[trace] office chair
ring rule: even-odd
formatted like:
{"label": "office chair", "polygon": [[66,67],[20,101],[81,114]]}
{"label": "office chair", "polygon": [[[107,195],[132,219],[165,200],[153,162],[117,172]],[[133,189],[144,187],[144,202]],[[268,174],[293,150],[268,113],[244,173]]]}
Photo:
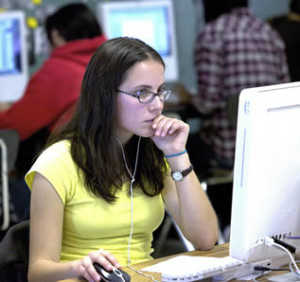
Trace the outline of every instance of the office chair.
{"label": "office chair", "polygon": [[174,220],[170,214],[166,211],[165,218],[161,229],[158,237],[154,245],[155,251],[156,249],[156,253],[155,255],[159,258],[162,254],[163,249],[169,235],[171,228],[174,227],[184,251],[191,251],[195,250],[195,248],[190,241],[187,240]]}
{"label": "office chair", "polygon": [[9,189],[9,182],[8,178],[9,172],[13,169],[17,156],[20,141],[18,131],[7,129],[9,130],[0,130],[0,146],[1,152],[0,150],[1,160],[1,173],[0,177],[1,181],[1,188],[0,200],[2,200],[2,213],[3,219],[1,229],[2,231],[8,229],[10,222],[10,212]]}
{"label": "office chair", "polygon": [[[191,242],[186,239],[179,227],[175,221],[170,214],[166,211],[166,214],[164,222],[161,230],[157,240],[155,244],[156,254],[159,257],[164,245],[166,241],[172,226],[174,227],[179,238],[183,246],[185,252],[186,251],[191,251],[195,250],[195,248]],[[224,237],[221,228],[220,223],[218,226],[218,239],[217,244],[222,244],[226,242],[227,241]],[[207,193],[207,183],[205,182],[201,182],[201,185],[204,191]]]}
{"label": "office chair", "polygon": [[29,258],[29,220],[13,225],[7,231],[5,235],[0,243],[0,282],[8,281],[21,282],[27,281],[27,277]]}

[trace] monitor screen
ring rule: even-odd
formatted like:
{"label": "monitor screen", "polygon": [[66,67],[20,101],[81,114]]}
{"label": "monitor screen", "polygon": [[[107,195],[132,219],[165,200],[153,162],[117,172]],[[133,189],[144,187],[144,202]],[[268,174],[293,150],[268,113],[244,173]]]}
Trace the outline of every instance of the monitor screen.
{"label": "monitor screen", "polygon": [[299,253],[300,247],[300,134],[298,121],[300,120],[300,83],[296,82],[248,89],[242,91],[239,98],[235,161],[230,241],[230,256],[246,261],[253,261],[274,258],[284,254],[289,262],[288,254],[263,244],[264,238],[269,237],[281,240],[295,247]]}
{"label": "monitor screen", "polygon": [[25,30],[25,18],[23,12],[19,11],[14,11],[10,12],[6,12],[0,13],[0,81],[1,87],[0,98],[0,102],[13,102],[19,99],[22,95],[27,82],[28,73],[27,60],[27,54]]}
{"label": "monitor screen", "polygon": [[178,68],[176,42],[172,1],[161,0],[163,1],[133,1],[111,2],[103,2],[99,3],[99,19],[108,38],[112,38],[125,36],[138,38],[149,44],[151,46],[161,55],[166,64],[165,81],[176,81],[178,78]]}

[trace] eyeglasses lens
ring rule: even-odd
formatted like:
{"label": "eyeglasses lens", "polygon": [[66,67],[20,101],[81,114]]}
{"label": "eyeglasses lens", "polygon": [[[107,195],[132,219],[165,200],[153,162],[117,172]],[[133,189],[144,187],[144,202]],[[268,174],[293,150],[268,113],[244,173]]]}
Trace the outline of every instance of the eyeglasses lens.
{"label": "eyeglasses lens", "polygon": [[157,94],[149,92],[143,94],[139,96],[139,101],[142,103],[150,103],[156,98],[154,97],[158,95],[161,101],[164,101],[169,98],[170,94],[171,94],[171,90],[162,90]]}

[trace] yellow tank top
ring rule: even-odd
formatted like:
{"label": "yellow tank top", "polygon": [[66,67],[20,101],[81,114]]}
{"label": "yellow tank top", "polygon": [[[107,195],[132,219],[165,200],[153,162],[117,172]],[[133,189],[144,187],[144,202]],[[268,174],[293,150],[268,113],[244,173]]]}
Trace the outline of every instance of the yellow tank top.
{"label": "yellow tank top", "polygon": [[54,187],[61,199],[64,205],[64,220],[61,257],[62,262],[79,259],[85,256],[92,250],[103,249],[113,254],[118,260],[121,265],[126,265],[129,263],[128,258],[128,251],[129,237],[131,225],[131,212],[133,213],[133,232],[130,247],[130,255],[131,263],[137,263],[151,259],[151,254],[153,251],[151,245],[153,238],[152,233],[162,222],[164,215],[164,207],[161,195],[153,197],[149,197],[143,194],[140,189],[134,187],[133,200],[133,210],[131,211],[131,201],[128,191],[130,186],[130,182],[124,183],[121,191],[118,191],[116,195],[118,198],[114,204],[109,204],[102,199],[90,194],[86,191],[83,179],[71,157],[70,152],[70,143],[67,141],[60,141],[47,149],[42,153],[25,177],[27,184],[31,189],[35,173],[37,172],[44,176]]}

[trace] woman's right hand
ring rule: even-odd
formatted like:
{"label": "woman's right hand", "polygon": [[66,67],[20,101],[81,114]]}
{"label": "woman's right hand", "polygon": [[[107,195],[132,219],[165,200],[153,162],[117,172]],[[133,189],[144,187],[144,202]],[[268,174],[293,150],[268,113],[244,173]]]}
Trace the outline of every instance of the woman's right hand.
{"label": "woman's right hand", "polygon": [[113,266],[114,267],[120,269],[121,267],[117,260],[113,255],[106,251],[102,249],[101,249],[97,251],[91,251],[87,256],[80,260],[77,266],[77,271],[79,274],[79,276],[84,278],[88,281],[92,282],[96,281],[100,281],[101,279],[100,275],[98,274],[93,265],[93,263],[98,263],[104,267],[107,271],[112,271]]}

